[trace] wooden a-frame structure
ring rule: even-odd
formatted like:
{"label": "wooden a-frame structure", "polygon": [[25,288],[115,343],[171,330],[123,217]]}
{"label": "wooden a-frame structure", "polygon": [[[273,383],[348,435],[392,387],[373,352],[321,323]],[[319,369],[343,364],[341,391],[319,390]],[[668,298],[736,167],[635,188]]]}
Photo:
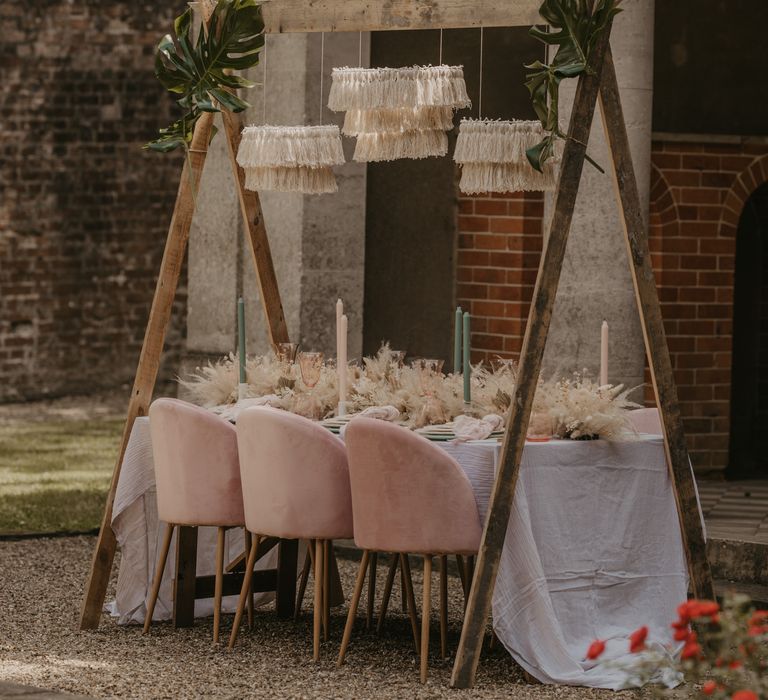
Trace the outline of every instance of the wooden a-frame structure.
{"label": "wooden a-frame structure", "polygon": [[[693,592],[697,597],[712,598],[714,594],[692,471],[690,466],[665,334],[610,44],[610,25],[601,35],[590,59],[593,72],[580,76],[562,159],[553,215],[542,255],[520,358],[518,382],[509,415],[499,468],[491,497],[451,683],[455,688],[473,685],[491,605],[493,590],[514,496],[527,429],[562,266],[596,104],[600,100],[604,128],[610,146],[616,195],[622,214],[624,235],[654,390],[663,426],[664,442]],[[185,163],[129,404],[128,413],[82,608],[81,629],[97,628],[117,543],[111,527],[112,506],[125,449],[136,417],[147,414],[192,220],[196,190],[199,185],[213,123],[213,115],[204,112],[195,129],[188,159]],[[505,26],[529,26],[540,22],[538,0],[394,0],[383,4],[366,0],[262,0],[266,32],[341,32]],[[247,226],[271,340],[276,343],[289,340],[258,194],[244,189],[244,173],[236,162],[241,127],[236,116],[223,110],[224,131],[238,191],[242,214]]]}

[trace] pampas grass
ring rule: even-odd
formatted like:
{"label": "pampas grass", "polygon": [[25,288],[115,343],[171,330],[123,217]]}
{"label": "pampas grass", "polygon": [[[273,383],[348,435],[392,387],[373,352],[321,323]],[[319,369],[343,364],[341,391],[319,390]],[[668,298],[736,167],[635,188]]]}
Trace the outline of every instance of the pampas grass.
{"label": "pampas grass", "polygon": [[[398,423],[413,429],[450,421],[465,413],[462,376],[458,373],[426,378],[418,368],[400,365],[397,357],[385,343],[375,357],[364,358],[361,367],[350,366],[347,371],[349,391],[347,407],[352,414],[374,406],[393,406],[399,413]],[[549,416],[552,421],[554,437],[580,439],[596,436],[608,440],[624,439],[633,432],[626,409],[639,407],[627,398],[636,388],[625,390],[623,386],[597,385],[585,371],[562,379],[539,382],[532,412]],[[250,357],[246,364],[248,389],[244,398],[256,398],[271,395],[270,405],[314,418],[324,418],[333,416],[339,399],[336,367],[328,363],[322,368],[320,379],[311,394],[301,379],[298,367],[271,356]],[[473,399],[470,414],[477,417],[496,415],[505,420],[514,394],[518,368],[513,361],[499,360],[491,368],[479,365],[472,368],[471,386]],[[220,412],[231,409],[238,396],[238,361],[234,354],[198,369],[187,380],[179,380],[193,402]]]}

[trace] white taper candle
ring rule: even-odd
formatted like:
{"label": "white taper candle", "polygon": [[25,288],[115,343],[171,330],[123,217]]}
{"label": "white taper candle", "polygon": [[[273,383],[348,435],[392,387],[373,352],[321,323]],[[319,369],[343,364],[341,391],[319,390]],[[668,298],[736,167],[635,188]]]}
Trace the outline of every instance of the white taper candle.
{"label": "white taper candle", "polygon": [[600,385],[603,386],[608,384],[608,347],[609,327],[607,321],[604,320],[601,329],[601,344],[600,367]]}

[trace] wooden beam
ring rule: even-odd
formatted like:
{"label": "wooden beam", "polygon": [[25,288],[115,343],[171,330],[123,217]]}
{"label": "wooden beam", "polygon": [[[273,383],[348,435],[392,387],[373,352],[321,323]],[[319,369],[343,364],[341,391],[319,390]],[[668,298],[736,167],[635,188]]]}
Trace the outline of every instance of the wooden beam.
{"label": "wooden beam", "polygon": [[241,128],[239,118],[227,110],[222,110],[221,115],[223,120],[229,155],[238,192],[242,216],[247,228],[260,291],[260,296],[268,327],[272,345],[289,341],[288,332],[262,210],[258,193],[245,189],[245,173],[238,163],[236,158],[241,138]]}
{"label": "wooden beam", "polygon": [[451,681],[452,686],[465,689],[473,684],[480,656],[498,568],[514,497],[526,435],[565,253],[568,236],[576,200],[599,89],[603,58],[609,42],[610,24],[602,33],[595,46],[590,61],[594,73],[582,75],[579,79],[560,171],[554,210],[549,233],[541,259],[522,348],[518,378],[510,409],[499,467],[490,499],[485,525]]}
{"label": "wooden beam", "polygon": [[613,60],[610,47],[606,54],[600,90],[600,102],[604,129],[609,142],[613,165],[613,178],[620,210],[630,266],[654,390],[664,430],[664,442],[693,590],[698,598],[714,599],[714,590],[700,515],[694,479],[689,460],[673,372],[649,250],[647,226],[643,216]]}
{"label": "wooden beam", "polygon": [[541,0],[429,0],[304,0],[263,0],[262,7],[266,31],[270,33],[305,32],[343,32],[463,28],[503,26],[528,26],[543,22],[538,13]]}
{"label": "wooden beam", "polygon": [[153,300],[130,399],[118,457],[114,469],[82,606],[80,629],[98,628],[117,543],[111,527],[113,504],[125,451],[136,417],[146,415],[152,397],[167,329],[189,236],[197,192],[213,128],[213,114],[203,113],[195,128],[188,159],[185,160]]}

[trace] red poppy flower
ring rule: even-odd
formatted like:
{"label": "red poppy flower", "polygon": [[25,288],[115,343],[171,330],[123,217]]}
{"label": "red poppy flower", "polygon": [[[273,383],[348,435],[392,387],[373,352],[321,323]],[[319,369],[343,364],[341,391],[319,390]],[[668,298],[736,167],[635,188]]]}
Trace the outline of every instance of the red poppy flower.
{"label": "red poppy flower", "polygon": [[698,617],[705,616],[712,616],[717,615],[720,609],[718,603],[711,601],[706,600],[704,601],[697,601],[698,605],[696,609],[697,615]]}
{"label": "red poppy flower", "polygon": [[703,684],[702,689],[702,693],[708,696],[713,694],[717,689],[717,684],[712,680],[708,680]]}
{"label": "red poppy flower", "polygon": [[763,623],[768,623],[768,610],[758,610],[753,613],[750,619],[750,624],[755,625]]}
{"label": "red poppy flower", "polygon": [[728,665],[729,669],[735,670],[741,668],[743,664],[741,663],[743,662],[736,660],[732,660]]}
{"label": "red poppy flower", "polygon": [[643,626],[630,635],[630,653],[636,653],[645,649],[645,643],[648,633],[648,626]]}
{"label": "red poppy flower", "polygon": [[687,627],[682,629],[677,629],[674,634],[673,637],[675,641],[687,641],[689,637],[690,633]]}
{"label": "red poppy flower", "polygon": [[700,646],[697,642],[689,640],[685,645],[681,654],[681,658],[685,660],[686,659],[699,658],[702,651]]}
{"label": "red poppy flower", "polygon": [[740,690],[732,695],[732,700],[760,700],[757,694],[750,690]]}
{"label": "red poppy flower", "polygon": [[768,632],[768,628],[761,626],[750,626],[748,629],[748,635],[753,637],[760,636]]}
{"label": "red poppy flower", "polygon": [[680,620],[673,622],[671,626],[672,628],[678,630],[683,629],[687,630],[689,626],[689,622],[683,620]]}
{"label": "red poppy flower", "polygon": [[596,659],[604,653],[606,645],[604,641],[600,640],[594,640],[591,644],[587,652],[586,658],[592,660]]}

